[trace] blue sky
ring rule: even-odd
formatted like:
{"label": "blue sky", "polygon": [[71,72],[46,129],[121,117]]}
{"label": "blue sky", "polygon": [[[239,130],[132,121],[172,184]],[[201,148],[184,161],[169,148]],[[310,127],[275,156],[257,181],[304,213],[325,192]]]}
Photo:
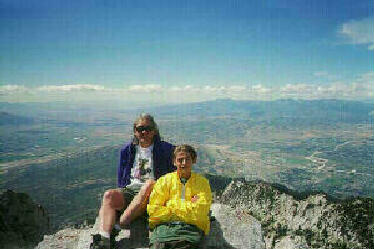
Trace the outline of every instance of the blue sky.
{"label": "blue sky", "polygon": [[0,0],[0,101],[16,102],[65,100],[70,101],[125,100],[130,102],[142,100],[151,103],[185,102],[223,98],[243,99],[320,98],[368,99],[373,97],[374,73],[374,1],[368,1],[301,1],[297,0],[251,1],[111,1]]}

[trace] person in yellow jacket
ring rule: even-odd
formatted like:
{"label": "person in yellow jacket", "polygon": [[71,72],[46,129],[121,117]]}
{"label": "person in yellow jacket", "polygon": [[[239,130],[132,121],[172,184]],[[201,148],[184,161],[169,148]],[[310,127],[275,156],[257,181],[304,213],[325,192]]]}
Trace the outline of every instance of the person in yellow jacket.
{"label": "person in yellow jacket", "polygon": [[172,173],[167,174],[157,180],[150,197],[147,207],[147,211],[149,215],[149,225],[152,232],[150,238],[150,249],[177,248],[189,249],[198,248],[202,240],[203,236],[209,234],[210,226],[209,212],[211,207],[212,197],[209,181],[201,175],[191,171],[193,163],[196,163],[197,155],[195,149],[189,145],[180,145],[175,148],[173,156],[174,165],[177,167],[177,171]]}

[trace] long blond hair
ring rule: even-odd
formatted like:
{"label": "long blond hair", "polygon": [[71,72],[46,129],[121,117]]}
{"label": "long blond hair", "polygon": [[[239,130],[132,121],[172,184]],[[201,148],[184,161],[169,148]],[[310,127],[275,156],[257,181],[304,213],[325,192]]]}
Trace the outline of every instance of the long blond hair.
{"label": "long blond hair", "polygon": [[[139,122],[147,120],[150,124],[153,129],[154,129],[155,133],[155,135],[153,141],[154,141],[157,139],[161,140],[160,139],[160,135],[159,130],[157,124],[154,120],[154,117],[148,113],[141,113],[135,120],[133,126],[133,132],[135,132],[135,129],[137,125]],[[134,144],[138,144],[139,143],[138,139],[134,136],[133,141]]]}

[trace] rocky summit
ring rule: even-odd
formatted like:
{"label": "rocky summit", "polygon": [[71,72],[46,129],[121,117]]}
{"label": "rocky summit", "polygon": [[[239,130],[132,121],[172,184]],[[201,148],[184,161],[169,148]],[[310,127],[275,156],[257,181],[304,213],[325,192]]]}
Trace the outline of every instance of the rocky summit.
{"label": "rocky summit", "polygon": [[[202,246],[206,249],[310,249],[314,248],[323,249],[372,249],[374,244],[373,200],[365,198],[356,198],[344,200],[334,200],[323,194],[297,194],[281,186],[258,181],[250,182],[243,180],[236,179],[225,185],[223,192],[213,186],[213,190],[220,194],[216,196],[215,203],[211,206],[212,216],[210,235],[206,237]],[[44,240],[39,243],[36,249],[48,249],[52,248],[71,249],[88,249],[92,239],[92,235],[98,233],[99,217],[94,225],[77,228],[66,228],[54,234],[44,236]],[[143,248],[148,248],[148,230],[144,220],[138,220],[131,225],[131,230],[121,230],[116,239],[116,249]],[[19,230],[18,234],[24,234],[24,231]],[[210,178],[211,182],[215,180]]]}
{"label": "rocky summit", "polygon": [[[211,209],[214,219],[211,223],[211,230],[209,236],[206,237],[201,248],[210,249],[265,249],[265,243],[262,234],[261,225],[256,219],[252,218],[241,220],[236,214],[236,210],[228,206],[219,204],[213,204]],[[45,236],[44,240],[40,243],[36,249],[62,248],[67,249],[88,249],[92,239],[92,235],[98,233],[98,228],[101,221],[97,218],[94,226],[78,229],[68,228],[60,231],[53,235]],[[143,220],[136,220],[129,230],[121,230],[116,238],[116,249],[144,249],[148,248],[148,231]]]}

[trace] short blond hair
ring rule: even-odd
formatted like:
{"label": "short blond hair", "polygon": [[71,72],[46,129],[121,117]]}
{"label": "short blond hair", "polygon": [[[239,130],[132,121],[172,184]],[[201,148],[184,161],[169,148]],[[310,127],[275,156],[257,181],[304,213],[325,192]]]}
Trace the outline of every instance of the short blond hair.
{"label": "short blond hair", "polygon": [[177,153],[182,152],[188,153],[191,157],[193,163],[196,163],[197,157],[197,153],[195,149],[191,145],[185,144],[181,144],[183,145],[179,145],[174,148],[173,156],[173,160],[174,162],[177,154]]}

